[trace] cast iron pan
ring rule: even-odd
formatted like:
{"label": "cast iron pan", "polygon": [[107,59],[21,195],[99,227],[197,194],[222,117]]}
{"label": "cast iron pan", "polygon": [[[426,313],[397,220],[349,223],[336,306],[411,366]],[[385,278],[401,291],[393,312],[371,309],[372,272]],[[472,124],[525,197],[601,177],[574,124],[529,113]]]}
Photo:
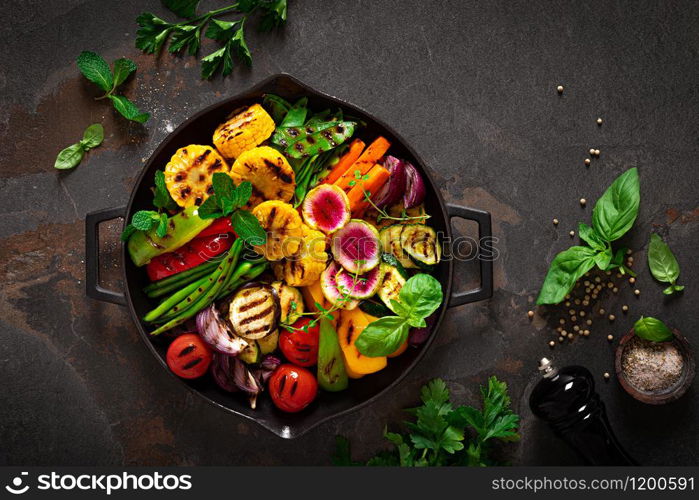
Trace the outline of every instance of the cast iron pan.
{"label": "cast iron pan", "polygon": [[86,218],[86,277],[87,295],[95,299],[127,306],[144,342],[166,371],[165,353],[169,342],[164,338],[150,338],[147,327],[140,319],[155,304],[141,292],[147,280],[144,270],[134,266],[126,253],[126,247],[122,244],[123,273],[125,293],[105,289],[99,284],[98,226],[100,222],[120,217],[129,219],[135,211],[153,208],[151,187],[155,171],[163,168],[178,148],[191,144],[211,144],[213,130],[235,109],[261,100],[265,93],[273,93],[292,101],[302,96],[308,96],[311,109],[342,108],[348,113],[367,122],[358,135],[368,140],[382,134],[392,143],[391,154],[410,160],[424,176],[427,186],[425,208],[431,216],[430,225],[450,241],[452,234],[450,220],[455,217],[475,221],[479,228],[480,288],[468,291],[452,292],[453,264],[451,259],[445,258],[439,265],[435,275],[443,285],[446,301],[437,312],[437,320],[429,338],[420,348],[411,348],[404,354],[390,361],[386,369],[358,380],[351,380],[348,390],[338,393],[320,392],[318,399],[308,409],[296,414],[284,413],[276,409],[264,393],[259,399],[256,410],[249,409],[246,397],[221,391],[209,377],[193,381],[179,380],[209,402],[237,415],[250,419],[283,438],[293,438],[303,434],[326,420],[357,410],[390,391],[420,360],[432,342],[441,323],[446,308],[486,299],[492,297],[492,262],[484,252],[483,241],[491,239],[491,218],[488,212],[444,203],[440,194],[423,162],[408,144],[388,126],[360,108],[315,90],[286,74],[279,74],[269,78],[240,95],[226,99],[203,110],[182,123],[154,152],[140,175],[126,207],[108,209],[88,214]]}

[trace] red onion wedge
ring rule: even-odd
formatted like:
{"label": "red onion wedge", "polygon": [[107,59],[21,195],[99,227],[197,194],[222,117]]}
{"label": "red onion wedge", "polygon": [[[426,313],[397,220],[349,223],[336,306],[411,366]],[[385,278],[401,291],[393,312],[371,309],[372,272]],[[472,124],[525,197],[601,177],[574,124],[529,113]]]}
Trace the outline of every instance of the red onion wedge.
{"label": "red onion wedge", "polygon": [[388,182],[383,186],[373,198],[374,203],[380,208],[391,205],[399,201],[405,192],[406,184],[406,176],[405,163],[401,160],[393,156],[387,156],[382,166],[389,171],[390,175]]}
{"label": "red onion wedge", "polygon": [[211,306],[199,312],[196,318],[197,329],[203,340],[213,347],[217,351],[231,356],[235,356],[248,346],[248,342],[237,335],[233,334],[227,323],[220,316],[219,312],[213,304]]}
{"label": "red onion wedge", "polygon": [[213,353],[213,361],[211,365],[211,373],[217,385],[222,389],[229,392],[236,392],[240,389],[235,385],[233,378],[233,371],[235,360],[235,358],[231,356],[217,352]]}
{"label": "red onion wedge", "polygon": [[411,163],[404,161],[404,165],[406,176],[406,181],[405,192],[403,198],[404,207],[407,209],[420,205],[423,201],[426,193],[426,189],[424,181],[421,175]]}

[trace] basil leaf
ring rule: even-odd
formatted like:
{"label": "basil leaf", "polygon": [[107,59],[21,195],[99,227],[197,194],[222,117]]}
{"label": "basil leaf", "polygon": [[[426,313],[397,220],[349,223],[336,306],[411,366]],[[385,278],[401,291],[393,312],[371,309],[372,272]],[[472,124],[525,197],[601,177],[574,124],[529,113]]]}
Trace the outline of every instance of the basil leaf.
{"label": "basil leaf", "polygon": [[669,286],[662,291],[666,295],[670,295],[676,292],[684,290],[685,287],[682,285],[671,285]]}
{"label": "basil leaf", "polygon": [[661,238],[657,233],[651,233],[650,242],[648,252],[648,263],[651,273],[656,280],[669,283],[674,284],[678,277],[680,272],[679,265],[674,255],[667,244]]}
{"label": "basil leaf", "polygon": [[596,250],[601,251],[608,247],[607,246],[606,242],[597,234],[593,228],[585,223],[581,222],[578,227],[578,233],[580,238],[584,241],[591,247]]}
{"label": "basil leaf", "polygon": [[239,209],[234,212],[231,219],[233,228],[237,235],[242,238],[247,243],[254,245],[263,245],[266,241],[266,233],[255,216],[248,211]]}
{"label": "basil leaf", "polygon": [[114,88],[122,84],[137,68],[136,64],[132,60],[125,58],[121,58],[114,61],[114,81],[113,86]]}
{"label": "basil leaf", "polygon": [[594,259],[595,263],[599,269],[603,270],[607,270],[611,264],[612,256],[612,251],[610,247],[603,249],[603,251],[599,251],[594,255]]}
{"label": "basil leaf", "polygon": [[673,338],[673,334],[669,328],[661,321],[652,317],[642,317],[634,324],[634,330],[636,335],[646,340],[654,342],[663,342],[671,340]]}
{"label": "basil leaf", "polygon": [[92,149],[98,146],[103,142],[104,136],[104,130],[102,125],[98,123],[90,125],[84,132],[83,138],[80,143],[85,151]]}
{"label": "basil leaf", "polygon": [[136,211],[132,217],[131,224],[137,229],[143,231],[147,231],[151,229],[154,225],[160,221],[160,216],[158,212],[147,210]]}
{"label": "basil leaf", "polygon": [[208,197],[197,210],[198,215],[201,219],[205,219],[218,218],[223,216],[223,213],[219,207],[217,201],[215,194]]}
{"label": "basil leaf", "polygon": [[405,318],[393,316],[387,316],[378,319],[367,325],[357,339],[355,345],[360,353],[366,356],[373,357],[386,356],[394,352],[400,347],[407,337],[409,332],[409,326]]}
{"label": "basil leaf", "polygon": [[403,315],[410,319],[411,323],[419,323],[423,326],[424,321],[420,321],[432,314],[438,308],[442,302],[443,297],[441,285],[438,280],[427,274],[421,273],[415,275],[408,279],[401,289],[399,295],[399,301],[405,308],[407,315]]}
{"label": "basil leaf", "polygon": [[58,154],[54,164],[54,168],[64,170],[71,169],[77,166],[81,161],[84,155],[84,151],[83,146],[79,143],[67,147]]}
{"label": "basil leaf", "polygon": [[593,226],[596,232],[605,240],[609,242],[617,240],[631,228],[638,214],[640,199],[640,187],[637,167],[633,168],[620,175],[597,201],[593,210]]}
{"label": "basil leaf", "polygon": [[87,51],[83,51],[78,57],[77,64],[82,74],[89,80],[96,84],[106,92],[112,90],[114,83],[113,76],[108,64],[101,56],[93,52]]}
{"label": "basil leaf", "polygon": [[121,115],[130,120],[140,123],[146,122],[150,117],[150,113],[142,113],[130,100],[123,96],[115,95],[110,95],[108,96],[115,108]]}
{"label": "basil leaf", "polygon": [[555,257],[550,266],[536,302],[538,305],[545,304],[556,304],[562,301],[574,286],[577,280],[581,277],[595,265],[594,257],[596,253],[593,248],[581,246],[574,246],[562,252]]}
{"label": "basil leaf", "polygon": [[167,214],[161,213],[157,228],[156,229],[156,235],[161,238],[163,238],[167,235],[168,225],[168,219]]}
{"label": "basil leaf", "polygon": [[174,12],[177,16],[185,18],[190,18],[195,17],[196,13],[196,9],[198,5],[200,0],[163,0],[163,2],[167,8]]}

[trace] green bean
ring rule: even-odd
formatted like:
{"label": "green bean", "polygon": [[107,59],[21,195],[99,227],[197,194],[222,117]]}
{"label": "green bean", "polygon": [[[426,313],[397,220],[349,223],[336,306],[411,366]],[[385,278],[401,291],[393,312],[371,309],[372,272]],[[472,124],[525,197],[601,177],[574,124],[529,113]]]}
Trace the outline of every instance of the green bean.
{"label": "green bean", "polygon": [[[156,298],[165,295],[174,290],[176,290],[212,272],[217,266],[220,263],[214,260],[202,265],[153,283],[145,287],[144,291],[149,298]],[[179,276],[184,273],[187,275]],[[171,280],[169,278],[178,278]]]}
{"label": "green bean", "polygon": [[[157,335],[163,332],[171,329],[181,324],[196,314],[214,301],[223,284],[234,270],[236,266],[242,246],[242,240],[238,239],[234,243],[225,259],[221,264],[217,270],[221,269],[221,273],[217,273],[216,279],[202,292],[198,289],[183,301],[179,304],[171,309],[171,313],[177,313],[165,323],[151,333],[151,335]],[[184,309],[179,309],[179,305],[185,305]],[[186,299],[193,299],[190,301]]]}
{"label": "green bean", "polygon": [[231,279],[221,291],[217,297],[219,299],[231,293],[243,283],[253,280],[267,268],[267,262],[260,264],[253,267],[250,262],[243,262],[235,272]]}
{"label": "green bean", "polygon": [[207,282],[209,276],[204,276],[204,277],[186,286],[173,294],[164,300],[155,308],[146,314],[143,318],[144,321],[152,323],[165,314],[174,306],[182,300]]}

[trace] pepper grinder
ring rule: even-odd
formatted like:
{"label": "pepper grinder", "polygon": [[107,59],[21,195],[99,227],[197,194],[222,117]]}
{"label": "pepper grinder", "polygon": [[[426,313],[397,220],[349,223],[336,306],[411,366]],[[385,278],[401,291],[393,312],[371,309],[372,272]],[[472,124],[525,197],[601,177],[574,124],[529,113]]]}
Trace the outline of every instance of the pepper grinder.
{"label": "pepper grinder", "polygon": [[556,369],[548,358],[542,358],[538,368],[543,377],[534,388],[530,396],[529,404],[532,411],[536,416],[546,421],[556,434],[571,446],[590,465],[600,466],[619,465],[638,465],[624,450],[615,436],[608,421],[604,405],[595,389],[592,374],[583,366],[569,366]]}

